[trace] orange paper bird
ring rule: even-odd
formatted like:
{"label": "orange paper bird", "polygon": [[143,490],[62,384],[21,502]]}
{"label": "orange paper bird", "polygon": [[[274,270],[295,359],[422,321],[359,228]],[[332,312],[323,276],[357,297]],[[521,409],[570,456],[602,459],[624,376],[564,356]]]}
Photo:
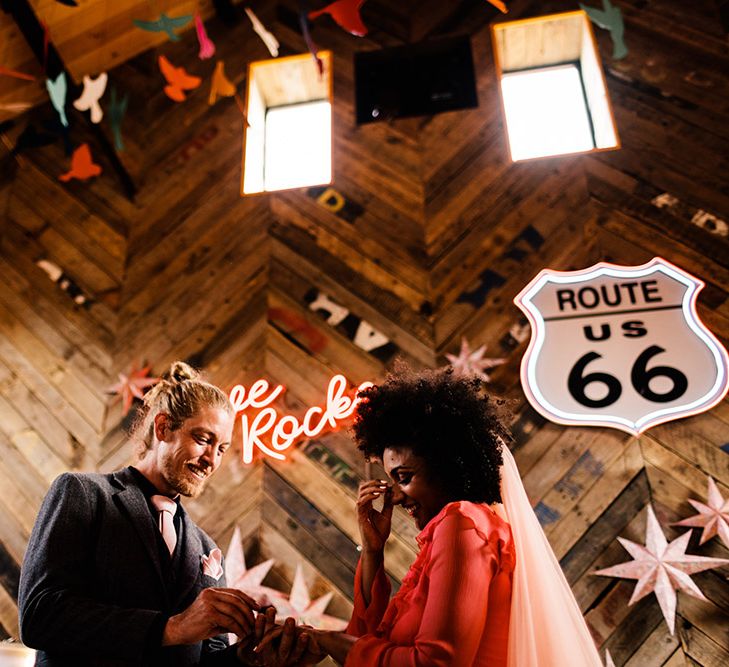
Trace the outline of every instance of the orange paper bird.
{"label": "orange paper bird", "polygon": [[165,56],[160,55],[158,59],[159,67],[168,84],[164,89],[165,94],[171,99],[178,102],[183,102],[186,98],[184,91],[195,89],[200,85],[201,81],[199,77],[189,75],[183,67],[174,67]]}
{"label": "orange paper bird", "polygon": [[368,30],[361,18],[359,11],[365,0],[336,0],[320,10],[310,12],[308,16],[312,20],[325,13],[329,13],[338,25],[348,32],[357,36],[363,36],[367,34]]}
{"label": "orange paper bird", "polygon": [[102,171],[101,167],[93,162],[92,156],[88,144],[84,143],[77,148],[74,152],[71,159],[71,167],[70,171],[59,176],[60,181],[67,182],[74,178],[81,180],[85,180],[100,175]]}
{"label": "orange paper bird", "polygon": [[212,106],[216,102],[219,96],[230,97],[234,96],[236,92],[236,87],[227,77],[224,70],[224,61],[217,61],[212,79],[208,102]]}
{"label": "orange paper bird", "polygon": [[503,13],[508,13],[508,9],[506,5],[503,1],[499,0],[487,0],[487,1],[498,9]]}
{"label": "orange paper bird", "polygon": [[8,76],[29,81],[33,81],[37,78],[35,76],[11,69],[4,66],[0,66],[0,76]]}

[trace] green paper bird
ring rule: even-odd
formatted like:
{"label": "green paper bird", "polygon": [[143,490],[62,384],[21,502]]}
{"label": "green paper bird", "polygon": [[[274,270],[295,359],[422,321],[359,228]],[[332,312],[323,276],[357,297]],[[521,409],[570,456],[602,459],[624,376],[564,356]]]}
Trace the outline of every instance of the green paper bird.
{"label": "green paper bird", "polygon": [[133,24],[140,29],[152,32],[165,32],[171,41],[179,41],[180,37],[172,30],[182,28],[190,22],[193,17],[189,15],[185,15],[177,17],[169,17],[166,13],[161,13],[159,18],[155,21],[149,21],[133,20]]}
{"label": "green paper bird", "polygon": [[121,123],[126,112],[128,104],[129,95],[125,94],[123,98],[117,100],[116,90],[112,85],[111,92],[111,100],[108,109],[108,113],[115,144],[116,150],[120,152],[124,150],[124,146],[121,131]]}
{"label": "green paper bird", "polygon": [[620,8],[611,4],[610,0],[603,0],[603,10],[587,6],[580,4],[581,9],[585,11],[592,22],[601,28],[609,31],[613,44],[613,52],[612,57],[616,60],[624,58],[628,53],[627,47],[624,41],[624,24]]}
{"label": "green paper bird", "polygon": [[46,86],[53,106],[56,110],[63,126],[67,128],[69,125],[66,114],[65,109],[67,90],[67,82],[65,72],[61,71],[55,80],[47,79]]}

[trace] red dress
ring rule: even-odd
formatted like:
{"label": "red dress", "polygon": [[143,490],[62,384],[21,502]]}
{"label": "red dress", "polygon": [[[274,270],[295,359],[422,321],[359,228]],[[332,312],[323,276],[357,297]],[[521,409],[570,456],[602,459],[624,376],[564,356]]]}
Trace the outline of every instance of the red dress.
{"label": "red dress", "polygon": [[369,606],[365,605],[361,591],[361,571],[358,565],[355,581],[354,612],[346,632],[358,637],[347,657],[345,667],[472,667],[505,667],[507,650],[513,570],[515,563],[514,546],[509,525],[484,504],[460,501],[448,504],[430,521],[417,538],[420,549],[419,555],[404,578],[397,594],[389,602],[390,586],[382,567],[373,581]]}

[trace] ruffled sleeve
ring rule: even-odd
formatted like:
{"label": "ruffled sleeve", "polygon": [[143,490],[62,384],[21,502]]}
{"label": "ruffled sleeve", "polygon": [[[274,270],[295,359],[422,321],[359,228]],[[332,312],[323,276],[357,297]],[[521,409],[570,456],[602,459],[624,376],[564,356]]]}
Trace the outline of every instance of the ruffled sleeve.
{"label": "ruffled sleeve", "polygon": [[391,588],[390,583],[384,571],[384,566],[380,566],[374,578],[370,592],[370,602],[368,606],[365,602],[362,587],[361,560],[356,569],[354,588],[354,607],[352,616],[345,632],[358,637],[370,632],[374,632],[380,623],[388,606]]}

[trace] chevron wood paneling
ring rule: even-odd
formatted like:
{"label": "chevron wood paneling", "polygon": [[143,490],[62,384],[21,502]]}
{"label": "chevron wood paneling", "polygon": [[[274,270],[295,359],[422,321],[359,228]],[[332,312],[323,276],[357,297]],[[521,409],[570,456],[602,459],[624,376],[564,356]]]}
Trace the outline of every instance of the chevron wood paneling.
{"label": "chevron wood paneling", "polygon": [[[725,345],[729,342],[729,180],[729,65],[718,2],[614,0],[624,14],[629,57],[614,62],[608,33],[596,31],[621,140],[621,151],[512,164],[508,157],[487,26],[499,13],[484,1],[389,3],[369,0],[363,14],[372,31],[360,40],[340,31],[327,16],[316,23],[314,40],[334,53],[334,180],[331,186],[240,198],[238,191],[243,119],[233,99],[207,106],[206,82],[179,106],[164,96],[156,62],[159,53],[207,78],[213,65],[200,63],[192,34],[150,50],[120,33],[109,80],[131,93],[120,157],[139,189],[134,202],[126,199],[103,155],[94,155],[106,172],[92,183],[57,181],[68,161],[60,144],[26,153],[21,164],[0,153],[0,637],[17,637],[18,571],[40,502],[52,480],[64,470],[111,471],[132,461],[121,404],[106,392],[118,374],[146,361],[160,374],[174,358],[187,358],[225,389],[263,377],[287,386],[279,407],[296,415],[322,400],[330,375],[342,372],[352,383],[381,378],[399,357],[416,368],[441,366],[464,338],[507,362],[492,371],[491,389],[510,401],[514,450],[530,498],[601,651],[608,649],[618,667],[712,666],[729,663],[727,568],[694,575],[708,601],[680,595],[675,636],[669,634],[654,596],[628,606],[634,583],[591,574],[628,558],[616,537],[643,542],[649,502],[670,539],[679,533],[668,524],[689,514],[688,498],[705,500],[707,475],[729,496],[729,405],[725,402],[705,414],[655,427],[637,439],[611,429],[564,427],[546,421],[529,407],[519,385],[519,364],[530,336],[527,323],[511,299],[542,268],[575,269],[603,260],[637,265],[659,254],[707,282],[698,303],[701,317]],[[186,504],[194,519],[226,549],[236,526],[241,529],[248,563],[276,559],[265,584],[287,591],[300,563],[312,598],[332,592],[328,614],[349,617],[359,536],[352,506],[366,469],[345,430],[298,445],[285,463],[259,460],[245,467],[234,450],[201,499]],[[468,33],[472,41],[479,99],[477,109],[362,126],[354,125],[353,52],[451,33]],[[231,79],[242,89],[247,61],[269,57],[245,18],[233,26],[214,18],[205,24]],[[306,51],[294,0],[251,4],[287,55]],[[396,510],[386,557],[387,574],[396,588],[416,554],[415,528],[406,513]],[[90,25],[73,27],[61,54],[84,63],[83,45],[138,9],[136,2],[121,3],[107,26],[96,1],[86,3]],[[574,9],[574,2],[513,0],[510,18]],[[79,304],[38,265],[41,260],[55,264],[87,302]],[[19,118],[10,138],[28,121],[40,125],[53,114],[47,103]],[[693,535],[689,552],[729,558],[717,538],[701,546]],[[23,67],[30,59],[12,38],[7,66]],[[78,142],[93,139],[75,118],[71,136]],[[192,4],[169,2],[160,10],[179,11]],[[333,211],[333,192],[347,204]],[[15,33],[3,18],[0,35]],[[327,306],[348,314],[334,319]]]}

